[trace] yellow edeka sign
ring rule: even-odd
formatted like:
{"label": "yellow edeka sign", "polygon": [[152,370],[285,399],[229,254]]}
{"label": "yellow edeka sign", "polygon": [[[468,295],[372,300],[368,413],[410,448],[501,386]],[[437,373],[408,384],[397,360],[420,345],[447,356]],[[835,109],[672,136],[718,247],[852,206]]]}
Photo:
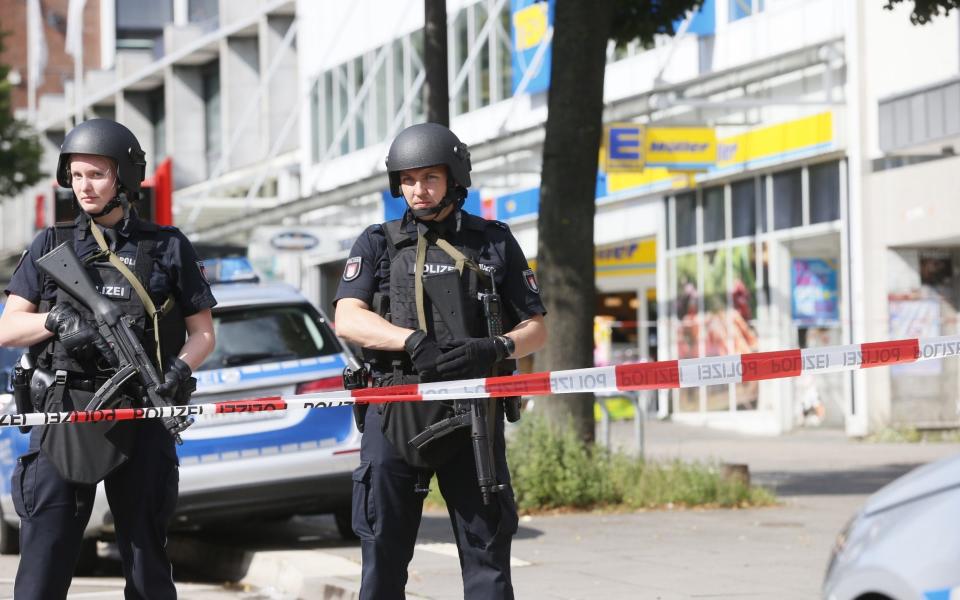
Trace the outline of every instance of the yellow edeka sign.
{"label": "yellow edeka sign", "polygon": [[715,130],[711,128],[671,127],[667,128],[648,127],[635,123],[613,123],[605,126],[603,145],[603,156],[606,173],[625,172],[637,172],[649,167],[663,167],[673,171],[705,171],[717,162],[717,142]]}

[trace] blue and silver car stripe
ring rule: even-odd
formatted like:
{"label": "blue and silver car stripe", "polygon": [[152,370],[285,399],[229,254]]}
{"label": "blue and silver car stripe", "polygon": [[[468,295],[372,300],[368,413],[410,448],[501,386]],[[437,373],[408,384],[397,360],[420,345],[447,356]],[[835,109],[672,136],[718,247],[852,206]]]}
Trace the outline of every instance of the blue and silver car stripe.
{"label": "blue and silver car stripe", "polygon": [[254,387],[259,387],[288,382],[293,375],[305,376],[305,380],[309,379],[308,375],[327,376],[338,374],[347,364],[343,354],[333,355],[222,369],[200,371],[194,374],[198,381],[197,394],[210,394]]}

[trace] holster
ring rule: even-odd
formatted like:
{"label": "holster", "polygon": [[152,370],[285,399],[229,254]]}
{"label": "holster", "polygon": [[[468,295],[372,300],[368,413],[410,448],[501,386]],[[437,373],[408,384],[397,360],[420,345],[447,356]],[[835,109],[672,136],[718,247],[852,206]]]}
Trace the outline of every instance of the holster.
{"label": "holster", "polygon": [[[24,355],[17,363],[14,368],[13,375],[13,393],[15,405],[17,413],[22,415],[35,412],[34,406],[31,397],[31,392],[30,379],[33,369],[29,369],[24,363],[24,358],[28,358],[28,355]],[[31,430],[31,426],[19,426],[20,433],[27,433]]]}

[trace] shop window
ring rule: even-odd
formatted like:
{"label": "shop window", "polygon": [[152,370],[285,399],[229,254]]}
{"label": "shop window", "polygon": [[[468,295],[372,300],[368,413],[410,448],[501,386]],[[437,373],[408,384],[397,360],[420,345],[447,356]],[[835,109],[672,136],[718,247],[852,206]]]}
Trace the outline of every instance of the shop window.
{"label": "shop window", "polygon": [[697,239],[696,232],[696,201],[695,194],[691,192],[686,194],[678,195],[675,199],[676,227],[676,247],[686,247],[696,244]]}
{"label": "shop window", "polygon": [[665,248],[674,248],[673,243],[672,228],[670,227],[669,208],[669,199],[664,197],[664,213],[665,221],[663,230],[665,233]]}
{"label": "shop window", "polygon": [[766,177],[760,177],[757,188],[759,198],[758,202],[760,209],[759,217],[760,223],[760,228],[762,232],[767,232],[770,230],[768,220],[767,193],[767,181]]}
{"label": "shop window", "polygon": [[839,167],[839,162],[835,161],[809,167],[810,199],[810,223],[830,222],[839,219],[840,186]]}
{"label": "shop window", "polygon": [[703,190],[703,217],[704,243],[719,241],[725,239],[725,223],[724,196],[722,187],[714,187]]}
{"label": "shop window", "polygon": [[[741,354],[759,351],[759,339],[757,329],[757,315],[758,301],[756,279],[756,245],[749,243],[731,248],[732,287],[730,291],[729,329],[730,333],[729,352],[733,354]],[[757,381],[736,384],[736,410],[749,410],[756,409],[759,389]]]}
{"label": "shop window", "polygon": [[[703,295],[704,301],[704,325],[702,335],[702,342],[705,356],[723,356],[731,353],[731,340],[728,329],[727,249],[721,249],[704,253]],[[721,385],[706,386],[706,410],[711,411],[721,411],[729,409],[729,387],[725,384]]]}
{"label": "shop window", "polygon": [[696,254],[686,254],[675,259],[677,289],[675,306],[678,325],[677,358],[694,358],[699,356],[698,322],[698,315],[700,307],[700,296],[698,286],[698,260]]}
{"label": "shop window", "polygon": [[732,233],[734,238],[752,236],[757,233],[756,184],[754,179],[735,182],[731,185],[732,215]]}
{"label": "shop window", "polygon": [[802,206],[801,173],[799,169],[773,174],[774,229],[779,230],[794,227],[802,226]]}

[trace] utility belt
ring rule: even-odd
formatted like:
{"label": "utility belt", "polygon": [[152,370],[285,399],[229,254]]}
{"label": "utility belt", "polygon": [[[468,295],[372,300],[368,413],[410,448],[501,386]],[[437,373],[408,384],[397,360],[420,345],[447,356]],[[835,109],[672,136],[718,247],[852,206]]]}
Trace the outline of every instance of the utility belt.
{"label": "utility belt", "polygon": [[61,371],[56,372],[57,377],[63,372],[62,383],[59,377],[54,380],[57,385],[64,385],[69,389],[90,392],[96,392],[108,379],[108,377],[102,377],[88,378],[84,375]]}
{"label": "utility belt", "polygon": [[[55,403],[59,403],[62,398],[62,390],[73,390],[94,393],[109,379],[110,372],[90,378],[86,373],[80,373],[63,370],[51,370],[36,366],[29,354],[24,354],[15,366],[13,386],[15,403],[18,414],[24,414],[36,412],[45,412],[47,408],[48,391],[56,386],[59,398]],[[141,396],[137,390],[132,390],[128,396],[136,398]],[[21,433],[30,432],[30,426],[20,426]],[[74,407],[79,410],[85,407]]]}

